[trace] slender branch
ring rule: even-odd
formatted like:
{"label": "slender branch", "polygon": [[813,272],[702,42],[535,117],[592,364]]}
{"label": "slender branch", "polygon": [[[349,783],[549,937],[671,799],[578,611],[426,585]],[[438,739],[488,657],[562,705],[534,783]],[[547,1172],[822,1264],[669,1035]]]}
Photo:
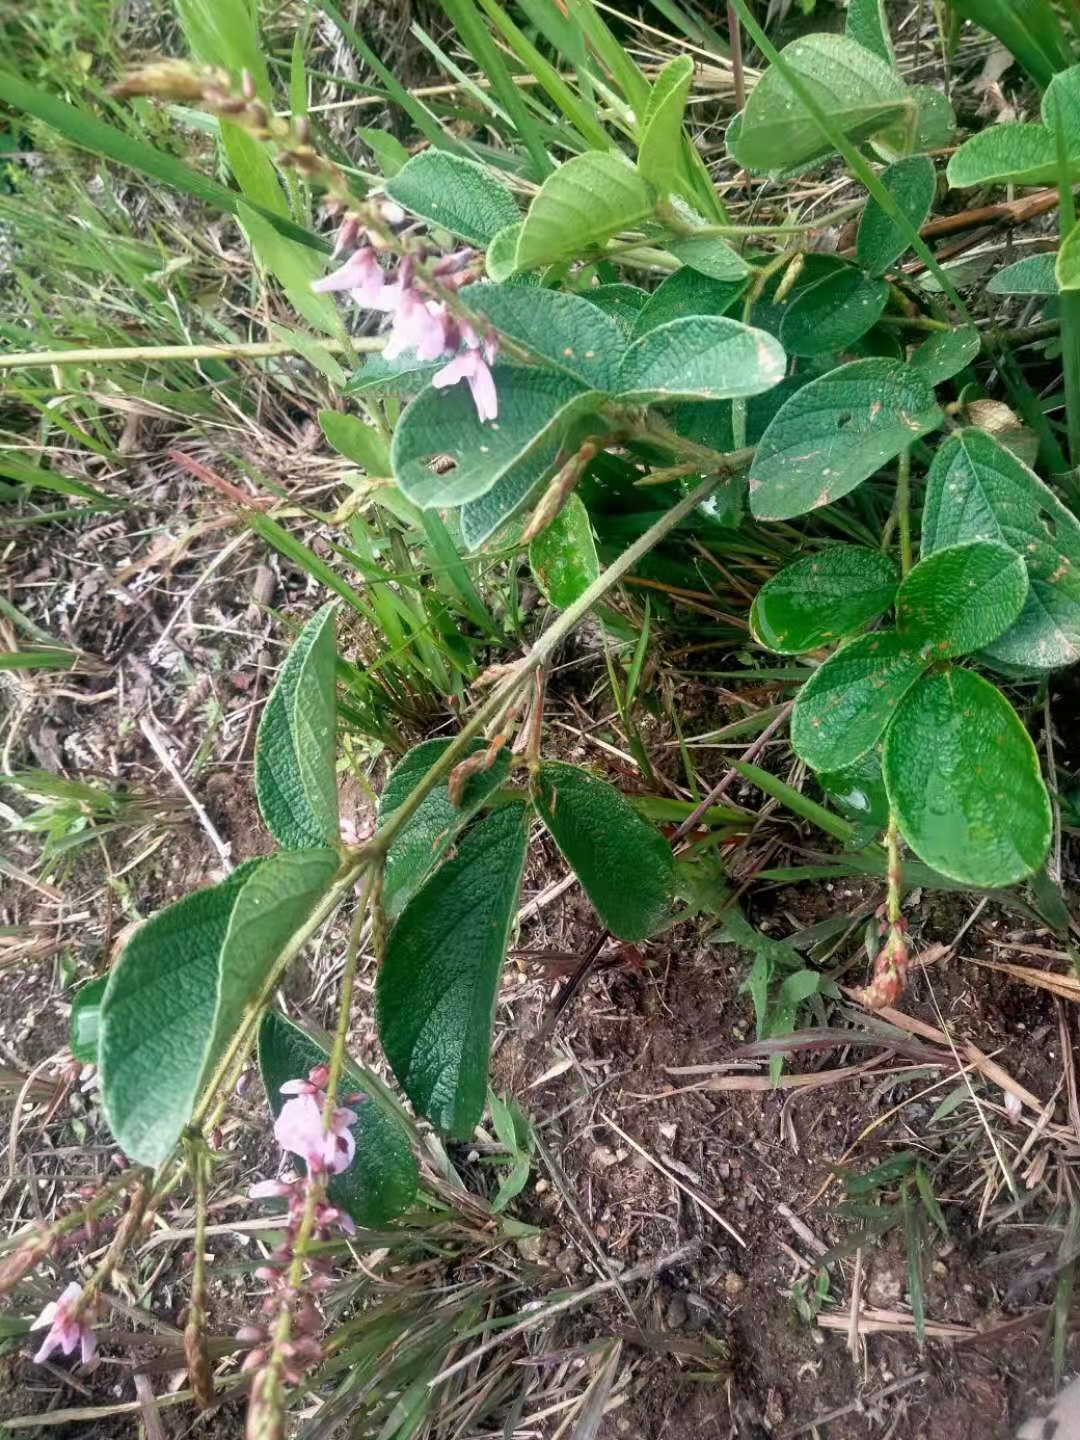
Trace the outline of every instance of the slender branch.
{"label": "slender branch", "polygon": [[[291,341],[264,341],[227,344],[91,347],[52,351],[9,352],[0,354],[0,370],[23,368],[46,368],[59,365],[183,361],[214,359],[266,358],[304,353]],[[313,343],[333,354],[380,352],[385,344],[385,337],[356,337],[348,346],[343,342],[320,338]]]}
{"label": "slender branch", "polygon": [[415,788],[368,844],[367,851],[383,857],[395,838],[416,812],[430,790],[450,773],[467,754],[472,743],[506,708],[529,678],[544,665],[563,641],[598,602],[646,555],[701,504],[722,481],[723,477],[713,475],[668,511],[597,578],[574,604],[567,608],[539,638],[530,652],[497,687],[466,724]]}
{"label": "slender branch", "polygon": [[913,558],[911,520],[910,478],[911,474],[911,453],[908,447],[901,452],[898,463],[896,498],[895,502],[898,522],[901,566],[901,576],[906,576],[912,568]]}

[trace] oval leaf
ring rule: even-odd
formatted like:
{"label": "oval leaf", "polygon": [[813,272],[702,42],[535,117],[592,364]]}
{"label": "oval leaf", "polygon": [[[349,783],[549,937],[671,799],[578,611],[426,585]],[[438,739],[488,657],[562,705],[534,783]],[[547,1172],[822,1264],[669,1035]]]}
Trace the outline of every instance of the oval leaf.
{"label": "oval leaf", "polygon": [[688,234],[667,240],[665,244],[668,251],[683,264],[710,278],[726,282],[745,281],[751,272],[750,266],[729,244],[717,236]]}
{"label": "oval leaf", "polygon": [[750,623],[755,638],[768,649],[781,654],[801,654],[852,636],[892,606],[897,590],[897,572],[890,559],[878,551],[854,545],[836,545],[799,560],[779,572],[758,593],[751,610]]}
{"label": "oval leaf", "polygon": [[845,24],[845,31],[848,37],[877,56],[892,67],[895,63],[885,10],[884,0],[849,0]]}
{"label": "oval leaf", "polygon": [[1059,169],[1057,143],[1053,132],[1044,125],[1012,122],[988,126],[963,143],[950,159],[946,173],[949,184],[954,188],[968,188],[989,183],[1031,186],[1056,183]]}
{"label": "oval leaf", "polygon": [[786,310],[779,337],[786,351],[797,356],[810,357],[847,349],[869,331],[882,316],[890,291],[886,281],[869,277],[849,266],[800,291]]}
{"label": "oval leaf", "polygon": [[244,864],[220,885],[191,894],[147,921],[131,938],[111,972],[102,1002],[99,1054],[104,1111],[114,1138],[132,1160],[156,1166],[168,1157],[192,1115],[194,1106],[247,1008],[258,995],[274,963],[329,889],[340,864],[336,853],[328,849],[290,851]]}
{"label": "oval leaf", "polygon": [[992,277],[987,287],[990,293],[1001,295],[1027,295],[1050,296],[1060,293],[1056,270],[1056,255],[1052,253],[1031,255],[1006,266]]}
{"label": "oval leaf", "polygon": [[562,431],[579,413],[595,404],[590,393],[568,376],[542,370],[499,365],[494,372],[499,404],[498,420],[493,423],[481,423],[467,386],[457,385],[442,390],[426,389],[406,410],[395,431],[390,451],[394,477],[405,496],[424,509],[459,506],[483,496],[513,467],[539,449],[554,456]]}
{"label": "oval leaf", "polygon": [[786,401],[763,435],[749,475],[750,506],[756,519],[787,520],[825,505],[848,493],[919,438],[936,428],[943,420],[927,380],[900,361],[874,358],[852,362],[808,383]]}
{"label": "oval leaf", "polygon": [[[490,768],[473,774],[466,783],[459,808],[452,803],[445,780],[430,790],[415,813],[397,834],[386,855],[381,897],[384,913],[394,921],[409,900],[417,892],[491,793],[505,783],[510,773],[510,757],[501,751]],[[450,740],[436,739],[414,746],[393,768],[378,803],[378,825],[386,823],[450,745]],[[471,754],[486,748],[478,741]]]}
{"label": "oval leaf", "polygon": [[622,282],[590,287],[580,292],[583,298],[613,318],[626,336],[631,332],[641,311],[650,299],[649,293],[637,287]]}
{"label": "oval leaf", "polygon": [[[881,177],[881,181],[908,220],[912,230],[919,231],[929,216],[936,190],[936,176],[932,160],[927,155],[911,155],[886,168]],[[872,196],[868,201],[861,220],[856,241],[856,259],[872,275],[881,276],[910,248],[910,233],[883,210]]]}
{"label": "oval leaf", "polygon": [[922,535],[922,551],[925,556],[968,539],[999,541],[1023,557],[1031,584],[1025,605],[1014,625],[986,648],[987,656],[1008,665],[1042,672],[1080,661],[1080,523],[1047,486],[1013,454],[983,430],[966,429],[951,436],[937,452],[927,478]]}
{"label": "oval leaf", "polygon": [[[377,1079],[347,1056],[344,1066],[342,1092],[363,1094],[364,1099],[348,1101],[357,1118],[350,1128],[357,1148],[349,1169],[331,1178],[328,1188],[329,1202],[346,1212],[358,1226],[370,1228],[383,1226],[405,1212],[415,1196],[419,1182],[418,1168],[403,1126]],[[262,1018],[258,1040],[258,1062],[267,1098],[275,1120],[286,1100],[279,1088],[292,1079],[304,1079],[314,1067],[328,1063],[330,1050],[273,1009]],[[291,1161],[303,1172],[304,1162],[295,1156]]]}
{"label": "oval leaf", "polygon": [[692,193],[692,187],[679,176],[683,158],[683,116],[694,70],[693,62],[689,56],[680,56],[664,65],[651,89],[638,152],[637,166],[642,175],[661,192]]}
{"label": "oval leaf", "polygon": [[527,806],[507,805],[477,823],[460,841],[455,853],[411,900],[390,932],[376,984],[377,1019],[382,1046],[397,1078],[416,1110],[455,1138],[468,1139],[483,1115],[494,1009],[504,957],[516,912],[530,812]]}
{"label": "oval leaf", "polygon": [[914,351],[908,362],[911,367],[924,376],[931,386],[936,386],[953,378],[974,361],[981,351],[982,341],[979,332],[972,327],[963,327],[935,333]]}
{"label": "oval leaf", "polygon": [[698,316],[724,316],[746,290],[746,279],[720,281],[704,275],[692,267],[684,265],[661,283],[642,308],[634,323],[633,338],[638,339],[647,332],[671,321]]}
{"label": "oval leaf", "polygon": [[927,662],[916,647],[895,631],[882,631],[859,637],[843,646],[816,671],[799,692],[792,712],[791,737],[796,754],[816,771],[834,771],[849,766],[875,746],[893,717],[902,698],[925,670]]}
{"label": "oval leaf", "polygon": [[674,864],[670,847],[616,789],[578,767],[558,762],[541,764],[537,778],[536,808],[565,859],[574,871],[605,927],[620,939],[640,942],[659,930],[669,918],[675,882]]}
{"label": "oval leaf", "polygon": [[903,580],[897,596],[897,628],[912,643],[920,646],[933,659],[954,658],[980,649],[1008,630],[1020,614],[1028,592],[1028,578],[1022,556],[1000,542],[975,540],[940,549],[920,561]]}
{"label": "oval leaf", "polygon": [[572,494],[549,526],[534,538],[529,547],[529,564],[537,584],[547,600],[557,608],[564,609],[578,600],[600,573],[599,559],[587,510],[579,496]]}
{"label": "oval leaf", "polygon": [[620,398],[638,401],[663,400],[709,400],[753,396],[773,388],[783,379],[787,361],[782,347],[771,335],[724,316],[698,316],[666,323],[648,331],[630,347],[619,368],[615,382]]}
{"label": "oval leaf", "polygon": [[468,286],[459,292],[463,304],[476,314],[485,317],[499,333],[525,347],[534,357],[597,391],[611,390],[615,371],[627,344],[616,321],[582,297],[541,287],[501,286],[481,283]]}
{"label": "oval leaf", "polygon": [[338,796],[335,763],[336,713],[335,690],[335,606],[324,607],[306,623],[287,657],[265,707],[257,735],[255,758],[255,785],[260,812],[271,833],[285,849],[303,849],[336,841],[339,833]]}
{"label": "oval leaf", "polygon": [[[781,51],[781,59],[822,110],[849,139],[861,141],[914,113],[914,104],[902,80],[887,62],[847,37],[819,34],[795,40]],[[734,141],[729,134],[729,150],[736,163],[754,172],[775,174],[832,155],[832,142],[777,68],[772,66],[756,84],[741,115]]]}
{"label": "oval leaf", "polygon": [[952,668],[924,677],[903,701],[885,739],[883,770],[890,803],[905,840],[921,859],[945,876],[966,884],[991,888],[1015,884],[1041,867],[1049,848],[1052,812],[1033,743],[1012,707],[996,688],[968,670]]}
{"label": "oval leaf", "polygon": [[515,263],[518,270],[553,264],[579,257],[582,252],[598,246],[620,231],[637,225],[654,213],[657,195],[650,183],[620,154],[591,152],[571,158],[547,178],[531,204],[520,233]]}
{"label": "oval leaf", "polygon": [[331,446],[347,459],[361,467],[367,474],[378,477],[387,476],[390,472],[388,447],[382,435],[372,426],[364,423],[355,416],[323,408],[318,413],[320,427]]}
{"label": "oval leaf", "polygon": [[386,185],[386,193],[405,209],[479,247],[487,246],[501,230],[519,220],[520,215],[512,193],[485,168],[467,159],[429,148],[414,156]]}

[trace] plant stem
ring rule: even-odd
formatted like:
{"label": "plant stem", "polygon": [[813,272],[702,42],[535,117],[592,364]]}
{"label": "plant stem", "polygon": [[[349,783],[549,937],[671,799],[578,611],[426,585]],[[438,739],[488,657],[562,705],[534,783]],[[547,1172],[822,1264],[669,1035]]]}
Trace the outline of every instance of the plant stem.
{"label": "plant stem", "polygon": [[910,489],[911,459],[911,449],[904,449],[899,457],[895,505],[898,521],[901,569],[902,577],[907,576],[912,567],[913,559],[911,525]]}
{"label": "plant stem", "polygon": [[[57,365],[180,361],[211,359],[265,358],[303,353],[294,343],[286,341],[265,341],[261,342],[239,342],[229,345],[211,344],[201,345],[90,347],[53,351],[12,352],[0,354],[0,370],[23,368],[45,368]],[[385,337],[357,337],[348,344],[326,338],[314,342],[321,348],[333,354],[369,353],[381,350],[385,343]]]}
{"label": "plant stem", "polygon": [[563,641],[598,602],[646,555],[701,504],[724,478],[713,475],[661,517],[590,585],[577,601],[565,610],[539,638],[529,654],[510,671],[473,715],[423,778],[367,846],[365,853],[383,857],[396,837],[416,812],[426,796],[467,755],[472,741],[501,715],[527,680],[544,665]]}

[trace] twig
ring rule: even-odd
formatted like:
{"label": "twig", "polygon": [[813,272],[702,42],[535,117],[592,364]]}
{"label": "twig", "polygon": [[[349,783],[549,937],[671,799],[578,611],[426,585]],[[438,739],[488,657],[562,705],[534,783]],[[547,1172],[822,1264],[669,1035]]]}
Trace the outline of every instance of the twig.
{"label": "twig", "polygon": [[165,746],[164,742],[147,716],[143,714],[140,718],[140,728],[155,754],[187,801],[219,856],[225,873],[230,873],[234,869],[229,847],[221,838],[203,806],[188,786]]}
{"label": "twig", "polygon": [[432,1389],[474,1363],[479,1358],[497,1348],[509,1340],[557,1316],[585,1304],[618,1287],[656,1276],[664,1270],[690,1262],[700,1254],[701,1246],[695,1241],[657,1258],[642,1263],[623,1274],[618,1280],[612,1279],[599,1282],[530,1313],[526,1318],[484,1342],[441,1371],[427,1383]]}
{"label": "twig", "polygon": [[[731,768],[679,826],[673,837],[673,843],[683,838],[693,830],[705,814],[739,777],[739,771]],[[772,736],[788,718],[794,702],[789,702],[782,706],[769,724],[741,756],[741,763],[750,763],[756,759]]]}

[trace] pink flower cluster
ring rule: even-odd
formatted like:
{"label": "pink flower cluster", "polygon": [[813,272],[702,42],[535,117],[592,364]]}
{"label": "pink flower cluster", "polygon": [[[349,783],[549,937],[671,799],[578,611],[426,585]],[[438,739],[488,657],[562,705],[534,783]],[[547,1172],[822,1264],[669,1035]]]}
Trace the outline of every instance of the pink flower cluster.
{"label": "pink flower cluster", "polygon": [[[497,355],[495,336],[480,337],[468,323],[451,314],[445,302],[427,298],[418,286],[413,260],[405,256],[392,275],[381,268],[375,247],[356,219],[348,216],[339,230],[335,255],[353,251],[339,269],[311,285],[317,293],[347,291],[358,306],[393,316],[385,356],[390,361],[409,349],[422,361],[431,362],[450,357],[431,381],[438,389],[466,380],[481,423],[497,419],[498,399],[490,367]],[[454,290],[468,278],[466,267],[474,256],[468,248],[436,259],[431,271],[444,290]]]}
{"label": "pink flower cluster", "polygon": [[341,1173],[349,1167],[355,1155],[355,1142],[350,1128],[357,1118],[355,1112],[345,1107],[337,1107],[332,1112],[329,1129],[324,1129],[323,1114],[326,1102],[325,1086],[327,1075],[326,1066],[320,1066],[312,1070],[308,1078],[288,1081],[281,1088],[281,1093],[291,1097],[283,1106],[274,1125],[275,1137],[282,1148],[300,1157],[311,1172]]}
{"label": "pink flower cluster", "polygon": [[47,1304],[32,1324],[31,1329],[49,1328],[42,1344],[33,1357],[36,1363],[43,1363],[58,1349],[66,1356],[71,1355],[79,1345],[82,1363],[87,1364],[96,1353],[96,1340],[92,1330],[74,1311],[82,1295],[82,1287],[73,1281],[64,1290],[58,1299]]}

